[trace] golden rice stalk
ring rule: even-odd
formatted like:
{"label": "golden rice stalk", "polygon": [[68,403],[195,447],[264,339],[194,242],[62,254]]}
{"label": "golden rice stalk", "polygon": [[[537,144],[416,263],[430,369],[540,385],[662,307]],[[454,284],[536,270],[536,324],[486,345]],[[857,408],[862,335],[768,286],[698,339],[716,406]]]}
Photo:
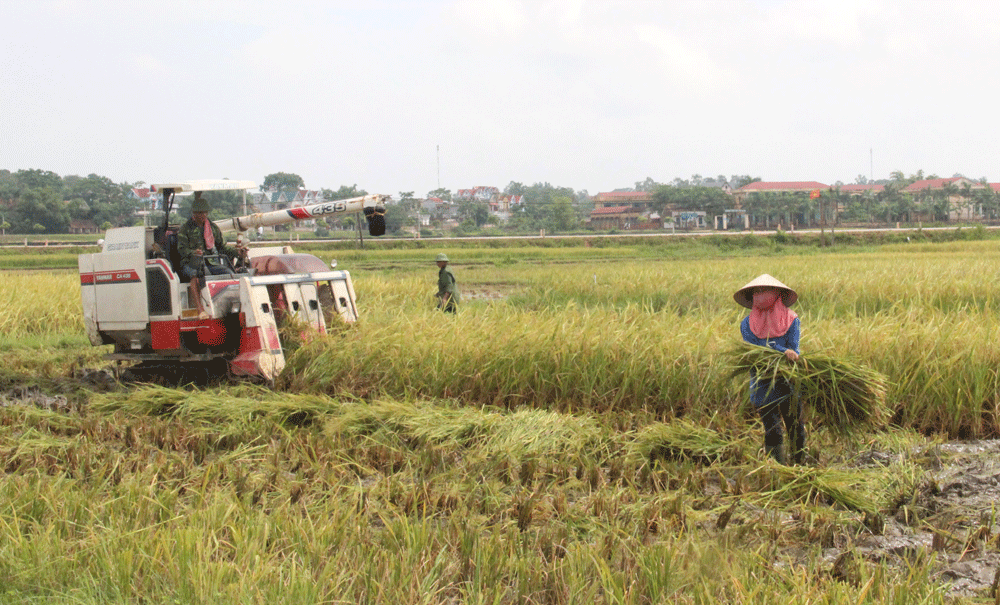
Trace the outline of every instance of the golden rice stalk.
{"label": "golden rice stalk", "polygon": [[711,464],[723,461],[734,462],[743,458],[746,438],[729,438],[708,427],[701,426],[687,419],[676,419],[669,423],[655,423],[640,431],[635,438],[634,449],[647,461],[662,460],[689,460],[704,464]]}
{"label": "golden rice stalk", "polygon": [[801,400],[804,409],[810,409],[819,416],[823,423],[833,430],[848,433],[860,425],[879,425],[889,416],[886,401],[888,381],[885,375],[866,366],[818,352],[801,355],[797,362],[789,362],[784,354],[770,348],[740,343],[728,353],[731,364],[733,377],[752,371],[758,380],[769,381],[781,378],[793,385]]}

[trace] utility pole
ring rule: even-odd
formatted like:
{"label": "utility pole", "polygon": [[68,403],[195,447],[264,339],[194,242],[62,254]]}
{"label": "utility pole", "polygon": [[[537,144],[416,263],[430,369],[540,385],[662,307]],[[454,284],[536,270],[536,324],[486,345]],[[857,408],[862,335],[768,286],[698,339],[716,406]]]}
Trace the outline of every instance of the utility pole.
{"label": "utility pole", "polygon": [[440,181],[440,146],[438,145],[436,146],[437,162],[437,187],[439,190],[441,186]]}

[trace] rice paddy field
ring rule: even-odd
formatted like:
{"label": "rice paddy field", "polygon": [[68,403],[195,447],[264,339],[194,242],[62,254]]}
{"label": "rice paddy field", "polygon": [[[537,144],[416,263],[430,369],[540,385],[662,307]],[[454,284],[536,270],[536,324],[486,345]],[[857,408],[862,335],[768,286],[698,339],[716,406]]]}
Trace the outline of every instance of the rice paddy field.
{"label": "rice paddy field", "polygon": [[[844,248],[760,247],[693,249],[691,254],[654,244],[542,247],[311,250],[352,273],[362,319],[288,350],[288,365],[273,388],[236,384],[178,388],[118,384],[83,333],[76,270],[6,270],[0,288],[0,603],[635,603],[996,603],[1000,552],[995,503],[1000,494],[1000,377],[1000,242],[955,240]],[[745,310],[732,300],[733,291],[765,271],[798,290],[803,353],[842,359],[885,376],[885,415],[846,434],[804,403],[811,464],[784,467],[763,455],[761,428],[748,402],[746,376],[733,377],[731,354]],[[435,312],[436,252],[448,253],[462,292],[462,309],[454,316]]]}

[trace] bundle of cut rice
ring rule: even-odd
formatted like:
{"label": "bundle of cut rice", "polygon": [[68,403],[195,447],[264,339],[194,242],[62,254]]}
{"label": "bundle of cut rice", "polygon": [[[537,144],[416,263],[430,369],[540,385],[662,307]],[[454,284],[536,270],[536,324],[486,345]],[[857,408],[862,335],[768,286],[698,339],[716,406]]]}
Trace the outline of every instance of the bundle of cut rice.
{"label": "bundle of cut rice", "polygon": [[723,435],[712,429],[685,418],[679,418],[667,423],[654,423],[639,431],[634,442],[634,448],[644,459],[652,462],[658,459],[667,460],[688,460],[707,465],[722,461],[737,461],[742,458],[744,449],[749,449],[747,436]]}
{"label": "bundle of cut rice", "polygon": [[889,414],[886,404],[887,379],[884,375],[866,366],[818,352],[801,355],[796,362],[788,361],[784,354],[770,348],[741,343],[729,352],[733,377],[752,370],[759,381],[770,382],[777,378],[783,378],[795,387],[803,405],[818,415],[824,424],[837,431],[848,432],[860,425],[875,425],[883,423]]}

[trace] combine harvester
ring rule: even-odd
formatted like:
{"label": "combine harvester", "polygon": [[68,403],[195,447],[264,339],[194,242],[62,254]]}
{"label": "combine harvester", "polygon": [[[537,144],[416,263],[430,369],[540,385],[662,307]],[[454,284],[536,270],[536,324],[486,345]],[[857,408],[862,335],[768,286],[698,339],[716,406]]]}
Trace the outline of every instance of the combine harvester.
{"label": "combine harvester", "polygon": [[[248,250],[249,267],[233,267],[233,275],[204,275],[200,292],[208,319],[200,319],[195,301],[189,299],[188,285],[182,278],[177,242],[178,225],[168,223],[176,197],[196,192],[241,191],[245,205],[246,191],[257,187],[252,181],[201,180],[153,185],[150,189],[162,193],[165,213],[163,226],[115,228],[108,230],[99,253],[80,255],[78,260],[85,327],[92,345],[114,345],[106,359],[133,363],[123,374],[125,379],[174,384],[235,376],[272,384],[286,362],[278,325],[291,317],[323,334],[331,321],[356,322],[358,315],[350,273],[333,270],[314,255],[294,253],[289,246],[258,247]],[[383,235],[385,194],[360,197],[243,216],[214,222],[223,230],[238,230],[236,244],[241,246],[246,230],[339,214],[364,212],[371,236]],[[223,254],[218,261],[229,262]]]}

